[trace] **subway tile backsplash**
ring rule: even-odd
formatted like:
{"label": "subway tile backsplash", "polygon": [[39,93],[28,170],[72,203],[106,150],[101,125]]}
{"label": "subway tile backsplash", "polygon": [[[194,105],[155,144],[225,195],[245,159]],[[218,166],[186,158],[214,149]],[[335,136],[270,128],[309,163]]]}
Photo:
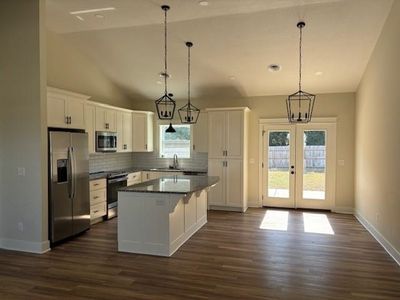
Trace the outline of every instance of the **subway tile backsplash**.
{"label": "subway tile backsplash", "polygon": [[[143,168],[166,168],[173,164],[173,159],[161,158],[160,159],[158,151],[155,151],[147,153],[133,153],[133,163],[134,167]],[[199,170],[207,170],[208,162],[208,153],[199,153],[193,152],[191,159],[183,159],[178,158],[179,166],[181,168]]]}
{"label": "subway tile backsplash", "polygon": [[108,171],[134,167],[133,153],[97,153],[95,154],[90,154],[89,159],[89,172],[91,173],[103,171]]}
{"label": "subway tile backsplash", "polygon": [[[90,154],[89,161],[89,169],[90,173],[115,170],[133,167],[149,169],[147,168],[166,168],[173,163],[173,159],[160,158],[157,151],[146,153],[102,153]],[[193,152],[191,159],[178,159],[180,168],[199,170],[207,170],[208,160],[208,153],[197,153]]]}

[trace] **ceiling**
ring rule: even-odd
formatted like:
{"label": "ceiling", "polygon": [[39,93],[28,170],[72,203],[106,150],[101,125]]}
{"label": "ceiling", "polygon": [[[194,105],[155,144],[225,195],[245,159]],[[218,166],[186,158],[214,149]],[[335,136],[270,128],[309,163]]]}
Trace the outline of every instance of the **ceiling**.
{"label": "ceiling", "polygon": [[[209,0],[209,6],[200,6],[197,0],[172,0],[168,1],[146,0],[47,0],[47,19],[48,29],[58,33],[97,64],[106,75],[129,95],[146,99],[157,99],[163,91],[159,75],[163,68],[163,13],[159,5],[169,4],[169,55],[170,91],[179,99],[184,99],[187,92],[187,51],[184,41],[192,40],[192,96],[199,98],[214,98],[245,97],[288,94],[296,91],[298,82],[298,30],[295,24],[301,19],[307,23],[304,33],[303,87],[306,91],[314,93],[351,92],[356,90],[391,7],[392,0],[247,0]],[[85,21],[79,20],[69,12],[103,7],[114,7],[114,10],[95,13],[79,14]],[[268,71],[269,64],[278,64],[282,67],[281,71],[274,73]],[[94,14],[101,14],[104,18],[98,18]]]}

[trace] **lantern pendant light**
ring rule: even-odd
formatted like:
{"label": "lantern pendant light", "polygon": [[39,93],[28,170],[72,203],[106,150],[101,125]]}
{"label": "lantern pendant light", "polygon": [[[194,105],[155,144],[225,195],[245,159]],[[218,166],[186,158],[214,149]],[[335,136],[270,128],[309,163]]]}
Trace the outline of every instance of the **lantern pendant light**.
{"label": "lantern pendant light", "polygon": [[315,101],[316,95],[308,93],[302,90],[301,82],[302,80],[302,31],[306,24],[301,21],[297,25],[300,31],[299,54],[299,91],[291,95],[289,95],[286,101],[288,120],[291,123],[307,123],[311,121]]}
{"label": "lantern pendant light", "polygon": [[191,104],[191,92],[190,94],[191,86],[190,87],[191,79],[191,48],[194,44],[191,42],[186,42],[186,45],[188,49],[188,103],[184,106],[178,110],[179,116],[181,120],[181,123],[188,124],[194,124],[197,122],[200,112],[198,108]]}
{"label": "lantern pendant light", "polygon": [[172,98],[172,94],[169,94],[168,91],[167,81],[169,77],[168,71],[167,58],[167,12],[170,8],[168,5],[160,6],[164,12],[164,48],[165,52],[164,59],[164,71],[161,75],[164,79],[164,95],[159,98],[159,99],[155,101],[158,117],[161,120],[173,120],[174,116],[176,104]]}

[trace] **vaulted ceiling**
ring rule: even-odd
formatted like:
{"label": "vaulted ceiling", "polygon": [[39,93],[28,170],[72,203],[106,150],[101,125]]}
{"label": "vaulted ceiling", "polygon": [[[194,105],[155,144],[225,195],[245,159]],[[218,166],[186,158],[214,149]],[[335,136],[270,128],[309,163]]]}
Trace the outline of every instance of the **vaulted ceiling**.
{"label": "vaulted ceiling", "polygon": [[[198,0],[51,0],[47,0],[47,28],[61,35],[96,63],[103,72],[129,95],[146,99],[157,99],[163,91],[159,75],[163,68],[163,12],[159,6],[166,3],[172,7],[169,13],[169,43],[170,89],[177,99],[184,98],[187,92],[187,52],[184,41],[192,41],[192,95],[197,98],[244,97],[287,94],[296,91],[298,78],[298,31],[296,24],[300,19],[308,23],[304,31],[304,62],[303,85],[305,90],[315,93],[351,92],[356,90],[391,7],[393,0],[269,0],[209,0],[209,6],[200,6]],[[116,9],[97,13],[80,13],[81,21],[69,12],[113,6]],[[281,71],[273,73],[268,71],[269,64],[278,64],[282,67]]]}

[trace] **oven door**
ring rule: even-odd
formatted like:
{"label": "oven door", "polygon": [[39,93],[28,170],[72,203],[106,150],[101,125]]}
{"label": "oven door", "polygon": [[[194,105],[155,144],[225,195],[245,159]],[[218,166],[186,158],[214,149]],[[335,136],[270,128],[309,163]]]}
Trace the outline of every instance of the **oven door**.
{"label": "oven door", "polygon": [[108,178],[107,187],[107,219],[113,218],[113,217],[117,216],[118,196],[118,191],[119,189],[127,186],[127,176],[119,178],[109,179]]}
{"label": "oven door", "polygon": [[116,152],[117,148],[117,134],[113,132],[98,132],[97,130],[96,135],[96,152]]}

